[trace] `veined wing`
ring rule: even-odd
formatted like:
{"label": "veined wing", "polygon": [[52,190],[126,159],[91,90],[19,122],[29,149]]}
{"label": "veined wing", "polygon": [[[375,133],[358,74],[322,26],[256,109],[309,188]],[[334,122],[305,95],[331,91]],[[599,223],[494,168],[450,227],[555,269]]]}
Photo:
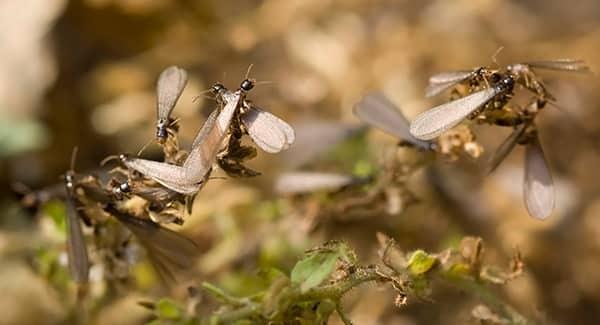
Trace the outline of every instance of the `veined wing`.
{"label": "veined wing", "polygon": [[426,90],[426,97],[432,97],[464,81],[473,76],[474,70],[461,70],[455,71],[441,73],[433,75],[429,79],[429,84]]}
{"label": "veined wing", "polygon": [[128,158],[122,161],[126,167],[135,170],[143,175],[152,179],[164,186],[176,192],[188,195],[196,193],[201,187],[201,181],[195,182],[189,179],[185,175],[185,171],[182,167],[166,163],[138,158]]}
{"label": "veined wing", "polygon": [[173,109],[187,82],[187,71],[176,66],[170,66],[161,73],[157,82],[156,90],[157,96],[157,113],[158,119],[168,120]]}
{"label": "veined wing", "polygon": [[251,105],[245,113],[240,117],[248,133],[256,145],[266,152],[271,153],[277,153],[290,147],[295,140],[295,134],[294,130],[289,124],[278,117],[253,105]]}
{"label": "veined wing", "polygon": [[67,188],[66,209],[67,243],[68,261],[69,269],[71,276],[76,283],[87,283],[89,276],[89,262],[86,245],[78,213],[75,207],[74,199],[71,196],[71,191]]}
{"label": "veined wing", "polygon": [[218,115],[215,121],[208,127],[201,130],[196,142],[196,146],[192,148],[187,158],[183,164],[185,178],[191,183],[199,183],[204,181],[216,160],[216,157],[221,148],[228,133],[229,126],[238,108],[240,99],[240,92],[234,92],[226,91],[222,96],[225,103],[224,107]]}
{"label": "veined wing", "polygon": [[415,137],[422,140],[431,140],[437,137],[446,131],[457,125],[471,114],[498,94],[502,90],[498,87],[490,87],[459,99],[440,105],[420,114],[416,119],[411,122],[409,131]]}
{"label": "veined wing", "polygon": [[553,182],[551,174],[541,146],[537,136],[526,146],[525,163],[524,190],[524,198],[527,209],[531,216],[538,219],[544,219],[551,215],[555,202],[555,196]]}
{"label": "veined wing", "polygon": [[544,69],[564,71],[581,72],[590,72],[590,68],[585,63],[583,60],[573,59],[556,59],[558,60],[536,61],[529,62],[523,63],[533,68],[539,68]]}
{"label": "veined wing", "polygon": [[136,236],[144,248],[146,248],[148,255],[158,272],[164,277],[168,277],[175,281],[175,273],[191,267],[198,250],[197,245],[191,240],[178,233],[163,227],[149,220],[137,218],[121,212],[109,206],[106,210],[113,215]]}

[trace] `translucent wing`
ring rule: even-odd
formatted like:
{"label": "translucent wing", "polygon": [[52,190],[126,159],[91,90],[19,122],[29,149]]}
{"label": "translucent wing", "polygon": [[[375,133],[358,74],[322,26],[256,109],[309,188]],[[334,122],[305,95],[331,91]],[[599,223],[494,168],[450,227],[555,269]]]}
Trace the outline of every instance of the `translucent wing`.
{"label": "translucent wing", "polygon": [[176,192],[188,195],[196,193],[201,187],[201,180],[196,182],[186,177],[185,170],[181,167],[161,162],[138,158],[128,158],[123,161],[125,166],[138,172],[145,176],[154,180],[164,186]]}
{"label": "translucent wing", "polygon": [[426,90],[426,97],[432,97],[456,85],[461,82],[466,80],[474,74],[473,70],[459,70],[461,71],[456,71],[441,73],[434,75],[429,78],[429,84]]}
{"label": "translucent wing", "polygon": [[208,128],[203,127],[197,139],[197,145],[193,147],[183,165],[185,177],[190,182],[196,183],[204,181],[216,160],[217,155],[223,145],[224,140],[228,133],[229,126],[238,108],[241,93],[228,91],[222,95],[225,105],[214,122],[206,121],[211,123]]}
{"label": "translucent wing", "polygon": [[540,219],[544,219],[550,216],[554,207],[555,199],[554,187],[551,174],[537,136],[526,146],[525,163],[524,192],[525,204],[530,215],[535,218]]}
{"label": "translucent wing", "polygon": [[193,142],[191,148],[194,148],[204,141],[204,140],[208,135],[210,131],[214,126],[216,122],[216,119],[218,115],[219,111],[218,109],[215,109],[208,117],[207,119],[198,133]]}
{"label": "translucent wing", "polygon": [[527,123],[523,123],[515,129],[511,133],[501,144],[490,159],[488,163],[488,174],[493,172],[501,163],[508,155],[513,149],[518,142],[520,137],[522,136],[524,132],[527,127]]}
{"label": "translucent wing", "polygon": [[583,60],[571,59],[556,59],[558,60],[539,61],[535,61],[524,63],[533,68],[539,68],[544,69],[564,71],[581,72],[590,72],[590,68],[585,63]]}
{"label": "translucent wing", "polygon": [[420,148],[427,149],[431,149],[431,142],[420,140],[414,137],[409,131],[409,122],[393,103],[388,100],[383,94],[378,93],[367,95],[358,103],[354,107],[353,114],[366,123],[371,125],[412,144]]}
{"label": "translucent wing", "polygon": [[277,153],[288,148],[295,140],[295,133],[293,128],[286,122],[276,116],[253,105],[251,105],[247,111],[240,117],[248,133],[256,145],[266,152],[271,153]]}
{"label": "translucent wing", "polygon": [[158,119],[168,120],[173,109],[187,82],[187,71],[176,66],[170,66],[161,73],[157,82],[156,90],[157,94],[157,113]]}
{"label": "translucent wing", "polygon": [[78,213],[75,207],[74,201],[70,194],[70,190],[68,188],[67,190],[66,209],[67,243],[67,247],[69,268],[71,276],[76,283],[88,283],[89,262],[86,245]]}
{"label": "translucent wing", "polygon": [[166,276],[174,280],[175,278],[174,273],[190,268],[198,251],[197,245],[191,240],[178,233],[163,227],[149,220],[137,218],[121,212],[114,208],[109,206],[106,211],[113,215],[136,236],[142,245],[146,248],[149,258],[162,276]]}
{"label": "translucent wing", "polygon": [[359,179],[351,175],[315,172],[291,172],[280,175],[274,186],[275,191],[281,194],[293,194],[306,193],[318,191],[328,191],[337,190],[343,187],[357,182]]}
{"label": "translucent wing", "polygon": [[502,90],[497,87],[490,87],[454,101],[442,104],[427,111],[419,115],[412,122],[409,129],[411,134],[417,138],[423,140],[431,140],[437,137],[446,131],[457,125],[468,116],[490,100]]}

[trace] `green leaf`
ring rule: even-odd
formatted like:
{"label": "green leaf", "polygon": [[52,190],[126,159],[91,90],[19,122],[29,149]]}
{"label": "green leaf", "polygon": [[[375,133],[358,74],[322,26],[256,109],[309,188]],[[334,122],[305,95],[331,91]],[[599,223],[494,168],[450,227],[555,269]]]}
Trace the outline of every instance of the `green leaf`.
{"label": "green leaf", "polygon": [[409,259],[408,266],[409,271],[414,275],[419,275],[425,273],[431,269],[434,265],[436,261],[436,258],[428,254],[422,250],[416,250]]}
{"label": "green leaf", "polygon": [[291,273],[291,277],[292,283],[300,286],[301,292],[305,292],[320,284],[330,275],[334,268],[337,260],[340,254],[339,251],[328,251],[317,252],[299,261],[294,267]]}
{"label": "green leaf", "polygon": [[162,298],[164,299],[159,300],[156,306],[157,315],[162,319],[167,319],[176,320],[181,318],[182,312],[178,305],[173,301],[167,298]]}

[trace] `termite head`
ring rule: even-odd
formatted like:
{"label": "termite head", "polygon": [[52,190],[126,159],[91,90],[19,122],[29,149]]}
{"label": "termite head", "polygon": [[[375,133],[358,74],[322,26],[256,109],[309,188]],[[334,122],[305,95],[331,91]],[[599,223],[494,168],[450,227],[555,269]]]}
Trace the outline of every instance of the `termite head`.
{"label": "termite head", "polygon": [[121,193],[129,193],[131,192],[131,188],[129,184],[129,182],[124,182],[120,184],[119,184],[118,188]]}
{"label": "termite head", "polygon": [[515,82],[513,77],[511,76],[507,76],[503,78],[495,85],[500,88],[501,91],[509,91],[513,89],[514,85]]}
{"label": "termite head", "polygon": [[244,79],[240,85],[240,89],[246,92],[247,92],[254,88],[256,81],[253,79]]}
{"label": "termite head", "polygon": [[220,83],[216,82],[218,83],[212,84],[214,85],[210,88],[210,92],[214,95],[216,96],[218,95],[223,91],[226,89],[224,85]]}
{"label": "termite head", "polygon": [[157,121],[156,130],[157,128],[156,134],[157,140],[161,143],[162,143],[167,139],[168,133],[167,129],[168,125],[168,121],[162,118]]}
{"label": "termite head", "polygon": [[115,184],[112,189],[112,193],[116,198],[121,199],[123,198],[124,194],[127,194],[131,192],[131,188],[129,184],[129,182],[125,181],[127,182],[119,183]]}
{"label": "termite head", "polygon": [[64,176],[65,186],[70,190],[74,189],[74,179],[75,175],[73,171],[70,170],[66,172]]}

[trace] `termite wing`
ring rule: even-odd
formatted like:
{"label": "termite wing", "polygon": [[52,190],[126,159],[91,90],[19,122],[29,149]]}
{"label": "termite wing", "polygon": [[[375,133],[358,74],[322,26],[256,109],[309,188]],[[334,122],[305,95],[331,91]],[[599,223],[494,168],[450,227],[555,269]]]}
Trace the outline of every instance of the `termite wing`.
{"label": "termite wing", "polygon": [[295,140],[295,134],[294,130],[289,124],[278,117],[258,107],[248,100],[243,101],[243,111],[240,118],[245,130],[256,145],[264,151],[270,153],[277,153],[290,147]]}
{"label": "termite wing", "polygon": [[130,158],[126,156],[121,156],[121,159],[125,166],[138,172],[156,181],[162,185],[174,191],[187,195],[192,195],[199,191],[210,174],[213,165],[227,135],[230,124],[238,108],[240,96],[239,92],[223,94],[225,105],[218,115],[213,113],[202,127],[194,143],[198,144],[192,148],[187,158],[184,162],[182,166],[178,166],[160,162],[138,158]]}
{"label": "termite wing", "polygon": [[274,187],[275,191],[280,194],[297,194],[308,193],[318,191],[336,191],[347,186],[360,184],[364,184],[371,179],[361,178],[346,174],[323,172],[288,172],[279,176],[276,181]]}
{"label": "termite wing", "polygon": [[460,83],[477,76],[482,73],[484,68],[478,68],[470,70],[462,70],[439,73],[434,75],[429,78],[429,83],[427,87],[425,92],[425,96],[429,98],[437,95],[459,84]]}
{"label": "termite wing", "polygon": [[490,87],[453,101],[442,104],[420,114],[411,122],[409,130],[412,135],[421,140],[431,140],[457,125],[490,101],[498,95],[512,91],[514,84],[514,79],[510,76],[505,76],[498,82]]}
{"label": "termite wing", "polygon": [[163,71],[160,75],[156,85],[157,103],[157,115],[156,134],[157,140],[161,143],[165,141],[168,135],[168,129],[172,122],[171,118],[171,114],[175,106],[187,83],[187,74],[185,70],[176,66],[170,66]]}
{"label": "termite wing", "polygon": [[511,133],[501,144],[496,150],[490,159],[487,164],[488,165],[487,174],[492,173],[512,151],[516,145],[520,140],[523,136],[529,124],[530,123],[522,123],[515,128]]}
{"label": "termite wing", "polygon": [[541,146],[535,128],[530,129],[530,122],[522,124],[515,128],[511,134],[507,137],[493,155],[489,162],[488,173],[494,171],[497,167],[515,147],[518,142],[526,146],[523,188],[523,195],[525,204],[528,211],[531,216],[538,219],[544,219],[550,216],[554,207],[555,199],[554,187],[551,174]]}
{"label": "termite wing", "polygon": [[538,219],[545,219],[551,215],[555,202],[555,195],[552,177],[536,132],[534,131],[533,135],[530,137],[526,146],[525,161],[524,186],[523,191],[525,204],[528,211],[531,216]]}
{"label": "termite wing", "polygon": [[70,274],[74,282],[78,284],[84,284],[88,282],[89,276],[89,260],[85,241],[79,215],[76,204],[75,195],[75,173],[71,170],[64,175],[66,194],[66,217],[67,239],[67,244],[68,262]]}
{"label": "termite wing", "polygon": [[195,242],[169,229],[163,227],[147,219],[138,218],[130,215],[116,208],[110,203],[103,208],[106,212],[112,215],[116,218],[135,235],[146,250],[149,258],[161,277],[164,279],[176,280],[175,274],[179,271],[187,269],[191,267],[193,262],[193,257],[197,254],[198,248]]}
{"label": "termite wing", "polygon": [[354,106],[353,111],[354,115],[364,122],[370,125],[380,129],[418,148],[426,150],[432,150],[435,146],[432,142],[418,139],[409,132],[409,122],[398,108],[386,97],[383,94],[377,93],[367,95],[363,98]]}
{"label": "termite wing", "polygon": [[531,61],[517,64],[510,65],[509,68],[512,67],[512,69],[518,69],[520,65],[525,65],[531,68],[535,68],[551,70],[579,72],[588,73],[592,71],[590,69],[583,60],[577,59],[556,59],[554,60]]}

